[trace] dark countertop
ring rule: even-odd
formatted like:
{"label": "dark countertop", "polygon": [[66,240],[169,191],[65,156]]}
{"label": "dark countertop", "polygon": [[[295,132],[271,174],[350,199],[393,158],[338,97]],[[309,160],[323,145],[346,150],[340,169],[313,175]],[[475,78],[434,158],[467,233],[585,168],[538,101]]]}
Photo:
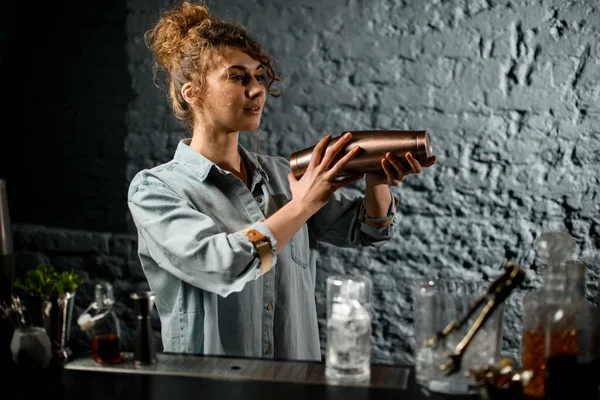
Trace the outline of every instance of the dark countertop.
{"label": "dark countertop", "polygon": [[356,400],[386,399],[402,400],[474,400],[478,396],[442,396],[426,393],[414,380],[413,368],[409,366],[372,365],[371,382],[350,385],[328,382],[324,375],[324,362],[281,361],[169,354],[158,354],[157,365],[136,367],[131,359],[132,354],[124,353],[124,363],[113,366],[98,365],[87,355],[71,360],[62,368],[27,370],[16,368],[8,369],[1,381],[2,395],[8,390],[8,399],[23,400],[37,399],[50,400],[57,399],[112,400],[117,399],[138,400],[191,400],[265,399]]}

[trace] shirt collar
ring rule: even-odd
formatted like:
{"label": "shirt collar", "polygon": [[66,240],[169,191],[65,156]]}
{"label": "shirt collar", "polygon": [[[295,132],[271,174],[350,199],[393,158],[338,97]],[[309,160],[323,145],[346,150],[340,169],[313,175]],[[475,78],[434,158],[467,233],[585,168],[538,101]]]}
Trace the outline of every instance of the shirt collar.
{"label": "shirt collar", "polygon": [[[191,137],[179,141],[175,152],[174,159],[186,168],[202,182],[206,179],[212,167],[220,169],[215,163],[208,159],[200,153],[190,148]],[[240,144],[238,144],[238,151],[246,164],[252,177],[253,181],[259,181],[261,175],[268,182],[269,178],[261,166],[256,155],[248,151]]]}
{"label": "shirt collar", "polygon": [[269,177],[262,167],[258,159],[257,155],[248,151],[240,144],[238,144],[238,150],[246,165],[250,169],[250,173],[255,183],[259,181],[261,175],[268,183]]}

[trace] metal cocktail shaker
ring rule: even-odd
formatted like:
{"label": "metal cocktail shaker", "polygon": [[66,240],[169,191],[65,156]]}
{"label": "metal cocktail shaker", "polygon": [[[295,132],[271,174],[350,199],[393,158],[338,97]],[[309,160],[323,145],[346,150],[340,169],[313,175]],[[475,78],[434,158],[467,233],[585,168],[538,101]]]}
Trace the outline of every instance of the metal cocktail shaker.
{"label": "metal cocktail shaker", "polygon": [[137,365],[146,365],[155,364],[157,361],[152,327],[151,326],[150,315],[153,308],[155,296],[151,291],[133,293],[129,296],[134,302],[134,308],[137,313],[137,326],[135,335],[134,356],[134,363]]}
{"label": "metal cocktail shaker", "polygon": [[[340,159],[356,145],[360,146],[363,150],[360,154],[351,160],[343,169],[343,175],[350,175],[371,172],[383,171],[381,161],[388,151],[402,158],[408,151],[420,162],[425,162],[433,155],[431,139],[427,131],[421,130],[364,130],[362,131],[350,131],[352,138],[346,147],[339,153],[334,162]],[[314,146],[293,153],[290,157],[290,164],[294,178],[299,179],[305,172],[311,159]],[[327,147],[328,149],[341,138],[342,134],[331,139]]]}

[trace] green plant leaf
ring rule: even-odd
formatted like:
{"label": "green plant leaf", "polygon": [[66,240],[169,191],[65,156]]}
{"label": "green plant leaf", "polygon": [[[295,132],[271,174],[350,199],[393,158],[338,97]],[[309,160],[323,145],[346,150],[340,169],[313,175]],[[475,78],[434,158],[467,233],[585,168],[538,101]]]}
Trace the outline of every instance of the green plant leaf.
{"label": "green plant leaf", "polygon": [[39,296],[63,295],[67,292],[73,293],[83,282],[79,275],[72,270],[63,272],[59,274],[51,264],[38,264],[37,269],[28,270],[23,280],[15,279],[12,285],[17,289],[21,290],[27,294]]}

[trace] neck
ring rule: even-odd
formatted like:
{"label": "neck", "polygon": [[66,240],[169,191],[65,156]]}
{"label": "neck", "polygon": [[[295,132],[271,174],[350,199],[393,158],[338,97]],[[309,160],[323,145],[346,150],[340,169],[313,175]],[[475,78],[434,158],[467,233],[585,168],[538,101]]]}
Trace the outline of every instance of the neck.
{"label": "neck", "polygon": [[189,146],[200,153],[208,159],[215,163],[219,167],[232,173],[242,180],[246,185],[247,179],[243,163],[238,151],[239,131],[227,133],[221,133],[209,132],[195,128],[193,134],[192,139]]}

